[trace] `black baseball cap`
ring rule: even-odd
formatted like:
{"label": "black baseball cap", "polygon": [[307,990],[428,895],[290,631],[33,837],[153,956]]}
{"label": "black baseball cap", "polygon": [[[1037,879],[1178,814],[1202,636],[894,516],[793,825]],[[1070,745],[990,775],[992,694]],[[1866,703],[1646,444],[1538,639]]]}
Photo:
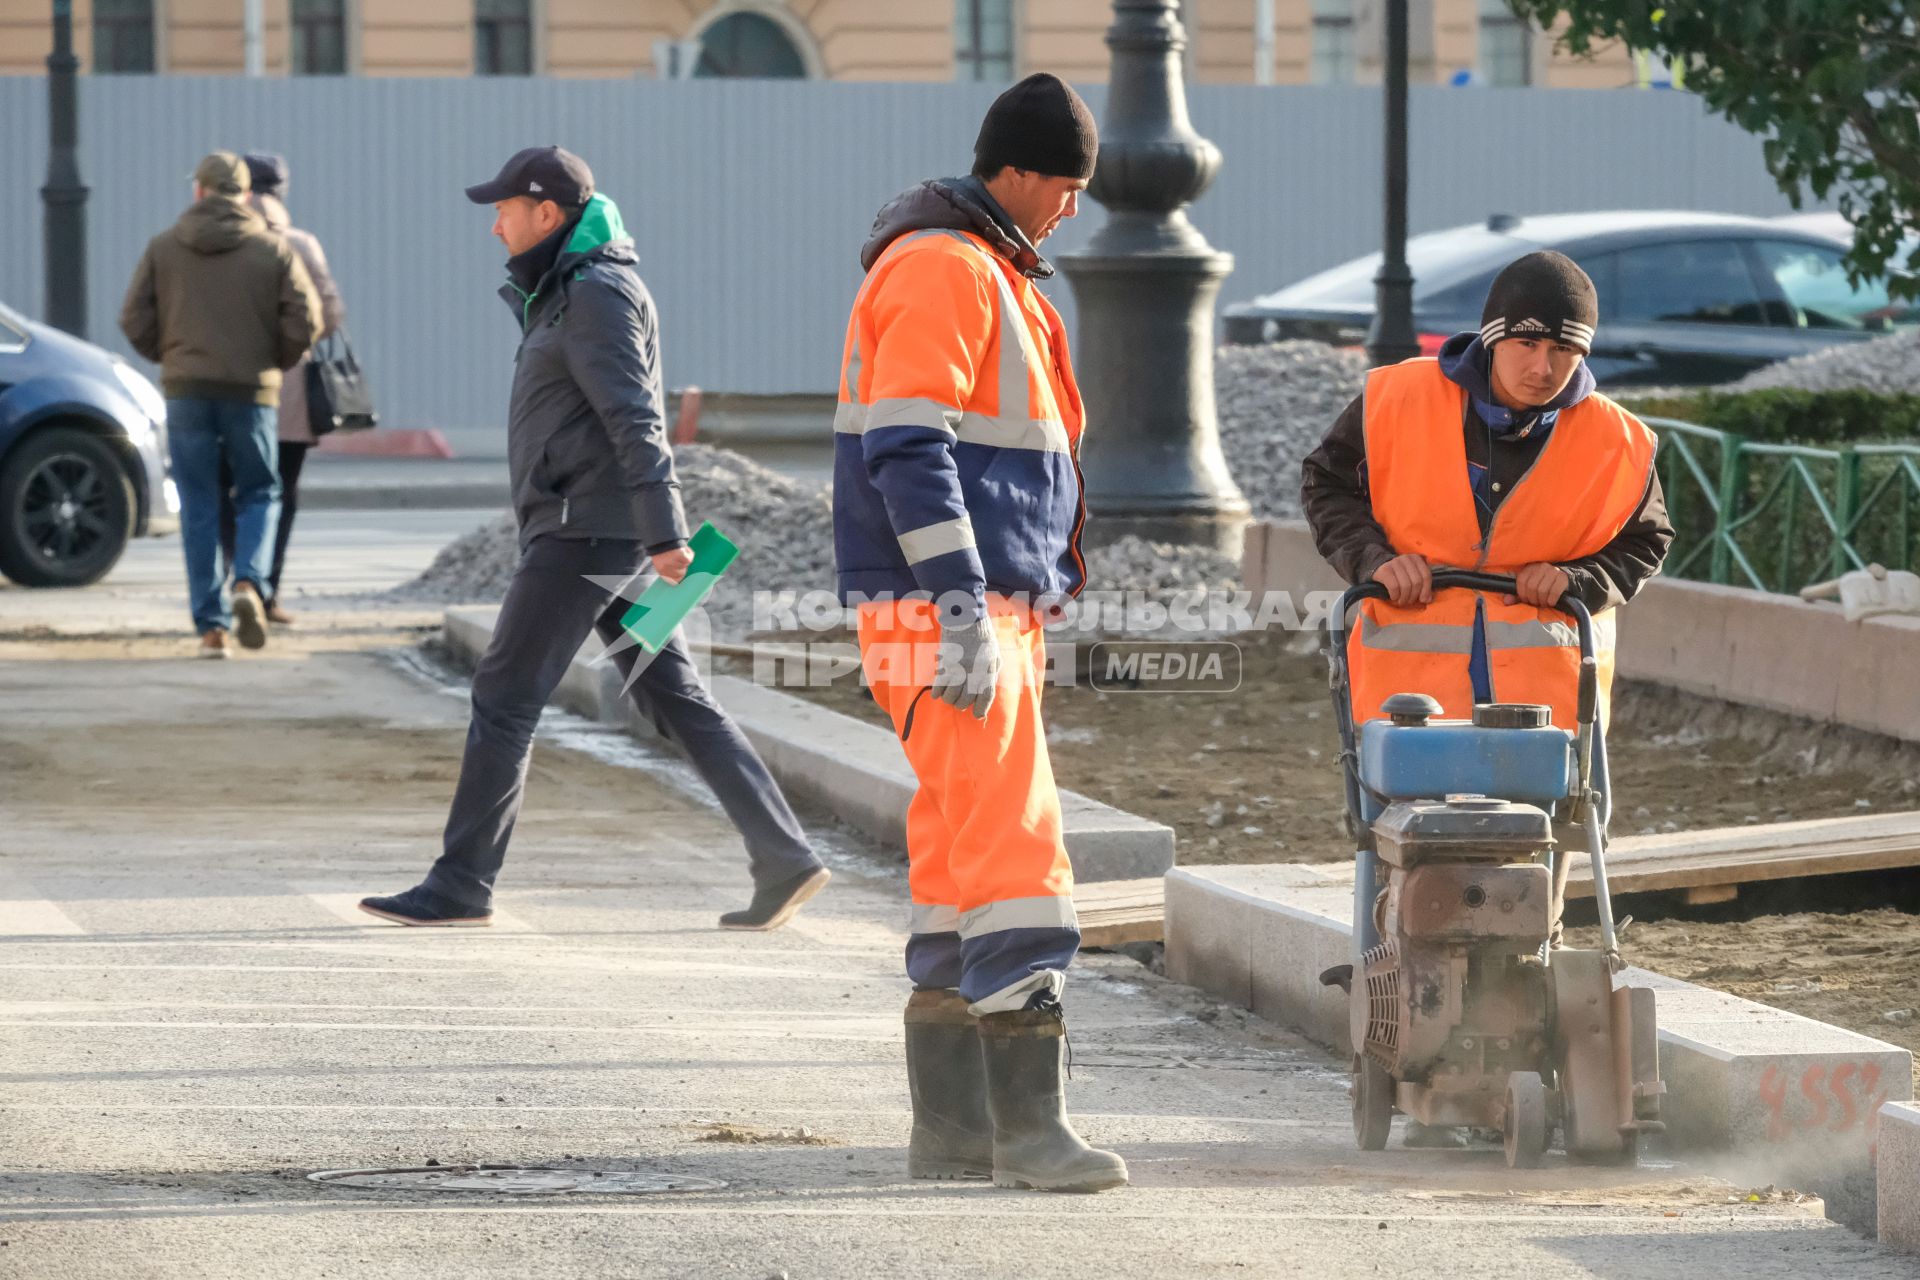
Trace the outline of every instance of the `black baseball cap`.
{"label": "black baseball cap", "polygon": [[524,196],[539,200],[549,200],[566,207],[583,207],[595,193],[591,170],[581,158],[556,145],[523,149],[510,158],[493,180],[464,189],[468,199],[477,204],[491,204],[514,197]]}

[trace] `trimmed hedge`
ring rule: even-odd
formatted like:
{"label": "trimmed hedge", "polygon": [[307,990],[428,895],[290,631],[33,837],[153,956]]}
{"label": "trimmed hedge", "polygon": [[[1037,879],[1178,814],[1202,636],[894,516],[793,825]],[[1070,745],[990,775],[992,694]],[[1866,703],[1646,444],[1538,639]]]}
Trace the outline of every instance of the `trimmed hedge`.
{"label": "trimmed hedge", "polygon": [[1732,433],[1754,442],[1824,444],[1870,441],[1907,442],[1920,435],[1920,394],[1886,395],[1858,389],[1827,391],[1772,389],[1733,393],[1708,391],[1672,396],[1637,397],[1626,391],[1616,398],[1637,415],[1673,418]]}
{"label": "trimmed hedge", "polygon": [[[1798,444],[1829,453],[1865,442],[1915,443],[1920,427],[1920,395],[1887,395],[1859,390],[1816,392],[1792,388],[1738,393],[1705,392],[1621,399],[1634,413],[1695,423],[1752,444]],[[1804,487],[1810,484],[1833,509],[1841,504],[1839,457],[1793,460],[1744,450],[1741,491],[1733,507],[1740,526],[1734,537],[1768,590],[1791,592],[1842,570],[1845,562],[1835,561],[1835,541]],[[1858,458],[1856,501],[1868,504],[1863,512],[1855,512],[1848,541],[1861,559],[1898,568],[1920,568],[1920,499],[1899,458]],[[1662,449],[1659,471],[1676,537],[1667,571],[1700,580],[1709,577],[1711,557],[1689,553],[1712,541],[1719,517],[1713,510],[1725,450],[1711,442],[1692,440],[1687,447],[1707,473],[1705,483],[1681,462],[1678,449]],[[1754,585],[1731,567],[1727,581],[1739,586]]]}

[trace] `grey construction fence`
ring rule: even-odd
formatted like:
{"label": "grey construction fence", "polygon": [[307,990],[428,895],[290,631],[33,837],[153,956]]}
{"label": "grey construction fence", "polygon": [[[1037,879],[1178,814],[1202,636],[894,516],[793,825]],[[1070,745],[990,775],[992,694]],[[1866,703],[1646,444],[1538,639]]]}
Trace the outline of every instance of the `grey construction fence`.
{"label": "grey construction fence", "polygon": [[[504,253],[489,236],[490,211],[465,204],[460,188],[489,175],[520,146],[559,141],[590,160],[602,189],[620,203],[663,314],[668,381],[732,394],[830,393],[849,304],[860,277],[856,254],[878,206],[917,179],[965,171],[979,118],[995,91],[989,86],[804,82],[308,79],[83,77],[80,102],[91,253],[89,337],[124,351],[114,318],[141,247],[186,205],[193,162],[213,148],[276,150],[290,158],[292,213],[324,241],[350,310],[350,328],[374,378],[388,424],[497,431],[514,347],[514,322],[496,296]],[[1706,113],[1692,96],[1668,92],[1417,88],[1412,92],[1412,227],[1416,232],[1484,219],[1491,211],[1538,213],[1616,208],[1671,208],[1773,214],[1789,207],[1763,170],[1759,141]],[[1247,299],[1379,245],[1380,93],[1366,88],[1200,86],[1190,90],[1195,125],[1224,151],[1224,171],[1192,215],[1213,244],[1237,258],[1222,299]],[[1,78],[0,299],[32,315],[42,308],[39,189],[45,172],[46,84],[39,78]],[[1081,246],[1106,215],[1092,201],[1045,246],[1053,254]],[[1050,288],[1072,324],[1072,293],[1062,276]],[[1099,111],[1104,87],[1087,90]]]}

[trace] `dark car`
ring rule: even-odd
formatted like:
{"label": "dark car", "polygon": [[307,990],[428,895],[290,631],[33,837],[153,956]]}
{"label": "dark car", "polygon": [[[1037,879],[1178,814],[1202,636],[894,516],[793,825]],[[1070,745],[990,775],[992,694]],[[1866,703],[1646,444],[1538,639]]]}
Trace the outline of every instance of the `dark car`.
{"label": "dark car", "polygon": [[0,575],[26,587],[79,586],[97,581],[111,570],[133,537],[172,532],[178,529],[179,500],[168,471],[164,400],[146,377],[110,352],[25,318],[0,303]]}
{"label": "dark car", "polygon": [[[1556,249],[1577,261],[1595,281],[1602,309],[1590,364],[1601,386],[1708,385],[1732,381],[1761,366],[1841,342],[1862,341],[1920,321],[1920,303],[1891,301],[1883,281],[1854,289],[1840,264],[1846,246],[1829,233],[1766,219],[1680,212],[1621,212],[1520,218],[1495,214],[1487,222],[1414,237],[1407,246],[1415,281],[1414,319],[1423,352],[1431,354],[1448,335],[1479,328],[1482,306],[1493,277],[1506,264],[1535,249]],[[1377,253],[1318,274],[1270,295],[1225,309],[1225,340],[1249,345],[1299,337],[1346,345],[1363,343],[1374,311],[1374,278],[1382,258]]]}

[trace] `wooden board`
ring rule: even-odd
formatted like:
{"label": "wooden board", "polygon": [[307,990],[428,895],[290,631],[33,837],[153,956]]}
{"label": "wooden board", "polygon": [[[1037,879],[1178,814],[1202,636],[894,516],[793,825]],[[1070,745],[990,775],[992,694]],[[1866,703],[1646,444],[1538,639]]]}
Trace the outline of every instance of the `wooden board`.
{"label": "wooden board", "polygon": [[[1903,812],[1615,838],[1608,852],[1609,883],[1612,894],[1725,886],[1760,881],[1920,866],[1920,812]],[[1576,855],[1569,879],[1568,898],[1590,897],[1593,889],[1587,858]]]}
{"label": "wooden board", "polygon": [[1157,942],[1163,939],[1164,905],[1164,880],[1158,877],[1130,880],[1083,883],[1075,885],[1074,900],[1084,947],[1110,947],[1133,942]]}
{"label": "wooden board", "polygon": [[[1902,812],[1616,838],[1609,851],[1610,886],[1615,895],[1661,890],[1704,890],[1703,900],[1730,900],[1733,886],[1749,882],[1920,866],[1920,812]],[[1077,884],[1074,899],[1086,948],[1163,940],[1164,882],[1157,878]],[[1569,899],[1591,897],[1593,885],[1585,856],[1576,856],[1568,887]],[[1349,874],[1342,863],[1324,868],[1335,877]]]}

